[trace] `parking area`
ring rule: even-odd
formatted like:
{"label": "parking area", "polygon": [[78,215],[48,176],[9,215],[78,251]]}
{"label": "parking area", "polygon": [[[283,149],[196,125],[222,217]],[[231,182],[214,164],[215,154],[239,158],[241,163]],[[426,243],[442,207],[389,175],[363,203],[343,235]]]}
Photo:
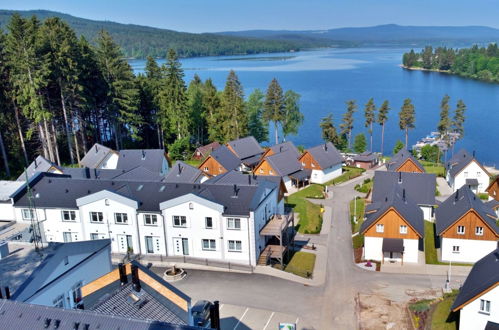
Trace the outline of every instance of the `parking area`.
{"label": "parking area", "polygon": [[265,310],[240,306],[225,304],[221,303],[220,310],[221,328],[229,330],[260,329],[264,330],[271,329],[278,329],[279,323],[295,323],[298,330],[300,321],[298,317],[287,314]]}

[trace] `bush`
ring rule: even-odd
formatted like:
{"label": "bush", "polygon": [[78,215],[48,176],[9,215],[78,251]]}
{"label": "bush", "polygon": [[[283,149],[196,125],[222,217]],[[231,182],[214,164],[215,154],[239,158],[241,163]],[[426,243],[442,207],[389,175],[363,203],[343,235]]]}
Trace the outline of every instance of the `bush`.
{"label": "bush", "polygon": [[488,200],[489,196],[487,193],[479,193],[478,195],[481,200]]}

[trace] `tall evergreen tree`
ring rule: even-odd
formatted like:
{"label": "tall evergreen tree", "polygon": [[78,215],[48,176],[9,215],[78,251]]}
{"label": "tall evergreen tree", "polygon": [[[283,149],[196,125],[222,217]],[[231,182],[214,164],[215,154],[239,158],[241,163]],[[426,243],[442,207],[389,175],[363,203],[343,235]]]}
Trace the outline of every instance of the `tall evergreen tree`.
{"label": "tall evergreen tree", "polygon": [[414,106],[409,98],[406,98],[402,107],[399,113],[399,125],[400,129],[405,131],[405,145],[407,149],[408,143],[408,131],[411,129],[415,128],[415,110]]}
{"label": "tall evergreen tree", "polygon": [[5,37],[2,31],[0,31],[0,150],[4,166],[5,173],[8,178],[11,175],[10,170],[8,153],[6,147],[3,136],[6,129],[9,124],[10,116],[10,111],[9,96],[7,91],[8,87],[8,71],[6,65],[6,57],[4,44],[5,42]]}
{"label": "tall evergreen tree", "polygon": [[283,91],[276,78],[273,78],[271,82],[268,87],[265,101],[264,114],[263,116],[266,121],[273,122],[274,126],[275,140],[275,144],[279,144],[278,133],[279,124],[282,125],[285,114],[285,101]]}
{"label": "tall evergreen tree", "polygon": [[350,149],[351,143],[351,137],[352,131],[354,127],[354,119],[353,115],[357,109],[356,101],[354,100],[350,100],[346,102],[347,106],[347,110],[343,116],[341,125],[340,126],[341,132],[340,130],[340,135],[347,140],[347,145],[348,149]]}
{"label": "tall evergreen tree", "polygon": [[249,135],[253,136],[259,142],[268,141],[268,123],[263,118],[264,104],[264,100],[265,96],[259,89],[255,89],[249,96],[247,101],[245,105],[248,116],[248,127]]}
{"label": "tall evergreen tree", "polygon": [[211,79],[207,79],[204,84],[203,93],[203,106],[206,110],[206,118],[208,129],[208,139],[211,141],[223,141],[223,114],[220,109],[221,105],[221,98],[220,94],[217,90]]}
{"label": "tall evergreen tree", "polygon": [[285,141],[287,136],[292,134],[294,135],[298,134],[298,130],[299,126],[303,123],[304,119],[304,115],[300,111],[299,103],[300,95],[292,90],[287,90],[284,95],[284,111],[282,120],[281,124],[282,124],[283,137]]}
{"label": "tall evergreen tree", "polygon": [[445,95],[442,100],[440,106],[440,120],[438,126],[438,130],[442,138],[448,133],[451,125],[451,122],[449,116],[449,101],[450,97],[447,95]]}
{"label": "tall evergreen tree", "polygon": [[143,116],[144,120],[149,123],[149,125],[155,129],[157,137],[157,141],[158,148],[164,149],[163,141],[163,137],[161,129],[159,114],[160,114],[160,97],[162,74],[161,69],[155,60],[155,59],[149,56],[146,60],[145,72],[145,77],[143,85],[145,96],[150,99],[142,101],[147,103],[148,111]]}
{"label": "tall evergreen tree", "polygon": [[456,109],[453,117],[452,124],[453,131],[460,134],[461,139],[464,135],[464,127],[465,115],[466,107],[465,103],[461,100],[458,100]]}
{"label": "tall evergreen tree", "polygon": [[377,123],[381,125],[382,126],[381,141],[381,155],[383,155],[384,149],[384,136],[385,124],[388,119],[388,113],[390,109],[388,100],[385,100],[380,107],[378,112]]}
{"label": "tall evergreen tree", "polygon": [[366,151],[367,145],[367,143],[365,135],[362,133],[358,134],[357,134],[354,139],[354,143],[353,147],[354,151],[358,153],[362,153]]}
{"label": "tall evergreen tree", "polygon": [[333,121],[333,114],[329,114],[329,115],[321,119],[320,126],[322,133],[322,138],[325,142],[329,142],[334,143],[335,147],[340,148],[341,146],[339,143],[339,137]]}
{"label": "tall evergreen tree", "polygon": [[170,49],[167,56],[167,61],[163,67],[165,77],[160,95],[160,107],[161,111],[160,120],[163,132],[175,134],[175,139],[181,139],[189,136],[189,111],[187,103],[186,87],[183,78],[184,74],[177,56],[174,50]]}
{"label": "tall evergreen tree", "polygon": [[370,137],[370,150],[372,153],[373,147],[373,123],[376,121],[375,116],[376,106],[373,99],[371,97],[365,106],[364,114],[365,116],[365,127],[369,129],[368,130]]}
{"label": "tall evergreen tree", "polygon": [[246,136],[247,133],[248,121],[244,106],[244,95],[242,86],[235,72],[231,70],[227,78],[225,87],[222,96],[222,106],[221,110],[224,116],[227,120],[223,122],[224,139],[221,141],[225,142],[242,137]]}
{"label": "tall evergreen tree", "polygon": [[194,77],[190,83],[187,91],[188,99],[189,115],[191,131],[191,135],[195,140],[197,145],[203,145],[205,141],[205,135],[207,134],[206,127],[206,114],[203,101],[203,84],[201,80],[196,73]]}

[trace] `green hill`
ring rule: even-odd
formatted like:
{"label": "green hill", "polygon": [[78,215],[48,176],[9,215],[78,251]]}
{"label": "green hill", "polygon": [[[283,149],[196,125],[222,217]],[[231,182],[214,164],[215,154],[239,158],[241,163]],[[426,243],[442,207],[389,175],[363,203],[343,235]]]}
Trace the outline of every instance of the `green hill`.
{"label": "green hill", "polygon": [[8,23],[12,14],[16,12],[25,17],[35,15],[41,20],[55,16],[64,19],[75,31],[78,35],[82,35],[90,41],[94,40],[98,32],[102,29],[107,30],[121,47],[127,57],[143,58],[147,56],[160,57],[165,57],[167,49],[174,48],[181,57],[247,54],[270,52],[282,52],[300,49],[306,47],[314,47],[323,45],[327,43],[312,42],[308,40],[273,40],[233,36],[226,36],[205,33],[201,34],[187,33],[170,30],[130,24],[124,24],[107,21],[98,21],[76,17],[66,14],[51,11],[41,10],[18,11],[8,10],[0,10],[0,28],[4,29]]}

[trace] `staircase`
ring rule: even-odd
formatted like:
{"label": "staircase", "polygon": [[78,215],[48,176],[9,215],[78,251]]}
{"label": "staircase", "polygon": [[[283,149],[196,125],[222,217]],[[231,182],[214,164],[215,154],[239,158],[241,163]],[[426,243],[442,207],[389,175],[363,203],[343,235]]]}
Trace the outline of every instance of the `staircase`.
{"label": "staircase", "polygon": [[270,250],[264,249],[260,255],[258,260],[257,265],[264,266],[268,264],[269,257],[271,252]]}

